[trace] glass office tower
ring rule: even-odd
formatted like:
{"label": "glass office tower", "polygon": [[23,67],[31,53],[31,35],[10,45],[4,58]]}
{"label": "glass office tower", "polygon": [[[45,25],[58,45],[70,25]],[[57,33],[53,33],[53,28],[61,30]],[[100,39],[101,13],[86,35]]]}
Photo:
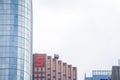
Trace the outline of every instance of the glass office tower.
{"label": "glass office tower", "polygon": [[0,0],[0,80],[30,80],[31,74],[31,64],[32,46],[32,0]]}

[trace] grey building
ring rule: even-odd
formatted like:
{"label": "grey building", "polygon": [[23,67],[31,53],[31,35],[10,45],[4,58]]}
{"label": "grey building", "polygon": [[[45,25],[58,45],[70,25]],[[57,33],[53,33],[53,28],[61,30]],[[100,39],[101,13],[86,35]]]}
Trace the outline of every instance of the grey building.
{"label": "grey building", "polygon": [[30,80],[31,74],[31,66],[32,48],[32,0],[0,0],[0,80]]}
{"label": "grey building", "polygon": [[112,80],[120,80],[120,66],[113,66],[112,69]]}

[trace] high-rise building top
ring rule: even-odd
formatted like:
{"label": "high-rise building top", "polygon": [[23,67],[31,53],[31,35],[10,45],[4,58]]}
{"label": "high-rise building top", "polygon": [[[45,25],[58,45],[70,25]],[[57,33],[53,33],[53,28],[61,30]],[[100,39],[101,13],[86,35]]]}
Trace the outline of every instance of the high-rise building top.
{"label": "high-rise building top", "polygon": [[32,46],[32,0],[0,0],[0,80],[30,80],[31,74],[31,64]]}

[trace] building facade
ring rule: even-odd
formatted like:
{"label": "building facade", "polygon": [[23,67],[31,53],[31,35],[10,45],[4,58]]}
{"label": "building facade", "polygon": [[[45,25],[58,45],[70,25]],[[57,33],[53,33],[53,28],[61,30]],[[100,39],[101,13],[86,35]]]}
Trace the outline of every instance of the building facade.
{"label": "building facade", "polygon": [[77,80],[77,68],[75,67],[73,67],[73,73],[72,71],[73,75],[73,80]]}
{"label": "building facade", "polygon": [[112,66],[112,80],[120,80],[120,66]]}
{"label": "building facade", "polygon": [[32,49],[32,0],[0,0],[0,80],[31,80],[31,67]]}
{"label": "building facade", "polygon": [[95,70],[93,71],[92,72],[92,77],[86,77],[86,75],[84,80],[111,80],[111,72],[112,74],[111,70]]}
{"label": "building facade", "polygon": [[33,80],[77,80],[77,69],[76,67],[72,67],[72,65],[70,65],[61,61],[61,60],[56,59],[58,58],[53,58],[50,56],[45,55],[47,54],[33,54]]}

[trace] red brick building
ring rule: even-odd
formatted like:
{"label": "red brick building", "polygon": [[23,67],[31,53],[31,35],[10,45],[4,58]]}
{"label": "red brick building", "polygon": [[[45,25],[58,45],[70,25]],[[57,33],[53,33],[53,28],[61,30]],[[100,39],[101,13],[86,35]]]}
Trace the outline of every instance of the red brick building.
{"label": "red brick building", "polygon": [[53,58],[50,56],[45,55],[47,54],[33,54],[33,80],[77,80],[77,68],[75,67],[71,67],[73,66],[68,64],[64,62],[63,63],[60,59],[59,61],[58,58]]}

